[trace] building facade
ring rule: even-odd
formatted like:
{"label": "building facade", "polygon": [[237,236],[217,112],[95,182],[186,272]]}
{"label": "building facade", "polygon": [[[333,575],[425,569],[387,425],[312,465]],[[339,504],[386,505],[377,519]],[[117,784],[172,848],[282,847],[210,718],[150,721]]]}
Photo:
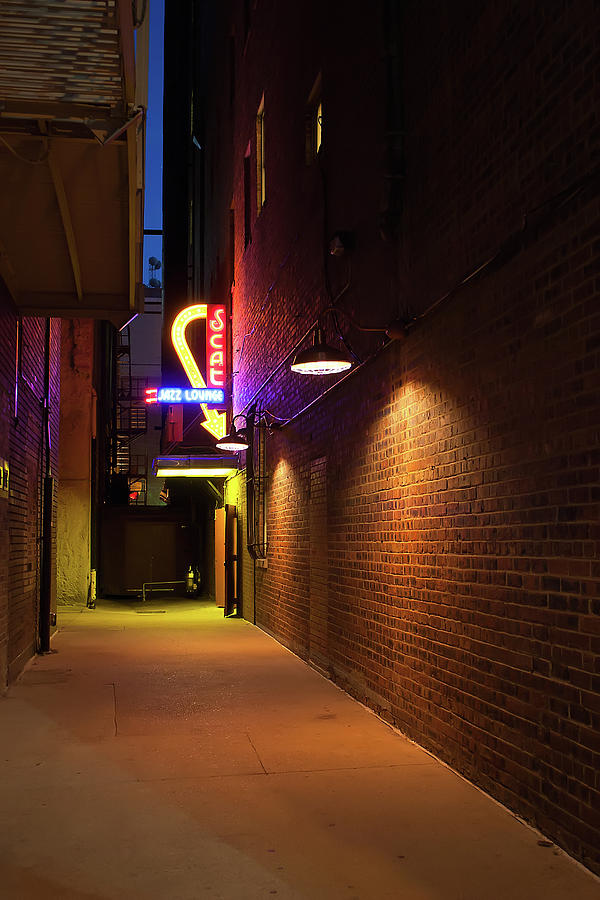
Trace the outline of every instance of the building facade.
{"label": "building facade", "polygon": [[[277,4],[274,0],[182,4],[167,16],[167,35],[183,14],[191,40],[176,50],[190,72],[185,150],[190,175],[187,229],[198,286],[207,300],[228,303],[232,330],[232,412],[252,429],[251,447],[225,498],[237,507],[240,526],[240,603],[244,614],[409,736],[528,820],[596,872],[600,871],[598,815],[600,755],[600,492],[600,310],[598,295],[597,53],[593,3],[438,3],[406,2]],[[317,377],[289,371],[294,353],[307,347],[318,323],[327,341],[354,362],[349,374]]]}
{"label": "building facade", "polygon": [[60,602],[86,605],[94,581],[97,506],[104,490],[104,463],[111,409],[110,354],[114,331],[143,308],[141,260],[143,221],[145,84],[147,80],[147,7],[123,0],[99,5],[53,0],[41,5],[0,2],[0,184],[0,610],[0,694],[36,652],[48,652]]}
{"label": "building facade", "polygon": [[2,460],[2,485],[0,499],[0,690],[19,673],[38,647],[41,605],[46,605],[49,614],[56,613],[56,533],[50,522],[56,518],[57,492],[59,415],[57,401],[60,390],[60,321],[32,318],[20,320],[6,292],[0,284],[0,314],[2,318],[0,345],[0,390],[2,425],[0,429],[0,456]]}

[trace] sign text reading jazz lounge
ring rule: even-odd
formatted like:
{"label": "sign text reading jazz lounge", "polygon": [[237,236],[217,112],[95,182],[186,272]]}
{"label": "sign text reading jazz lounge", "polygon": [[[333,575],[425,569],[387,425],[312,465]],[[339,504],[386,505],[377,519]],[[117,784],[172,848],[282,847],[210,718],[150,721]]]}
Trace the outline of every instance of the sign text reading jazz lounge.
{"label": "sign text reading jazz lounge", "polygon": [[223,405],[225,400],[224,390],[211,388],[183,388],[162,387],[146,390],[146,403],[166,403],[171,404],[188,403],[205,404],[215,406]]}

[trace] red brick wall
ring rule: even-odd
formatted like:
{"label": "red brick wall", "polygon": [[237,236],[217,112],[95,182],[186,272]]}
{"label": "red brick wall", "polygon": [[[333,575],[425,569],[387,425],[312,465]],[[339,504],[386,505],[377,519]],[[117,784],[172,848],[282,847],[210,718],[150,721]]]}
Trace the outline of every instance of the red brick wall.
{"label": "red brick wall", "polygon": [[[589,393],[579,410],[560,398],[565,386],[556,355],[567,355],[584,368],[597,358],[589,332],[594,317],[584,303],[568,308],[573,338],[536,327],[518,289],[503,310],[508,326],[502,343],[494,338],[497,292],[472,291],[414,333],[404,347],[394,346],[323,404],[343,439],[333,441],[330,429],[315,416],[302,419],[305,440],[284,433],[270,444],[271,495],[269,581],[258,599],[258,621],[307,657],[315,599],[309,588],[323,570],[307,530],[315,515],[310,468],[327,456],[328,654],[333,677],[414,738],[541,827],[592,865],[598,865],[593,813],[597,792],[599,707],[600,609],[598,570],[598,374],[587,378]],[[527,382],[514,358],[514,333],[526,334]],[[474,299],[488,328],[466,327]],[[372,406],[373,391],[384,401]]]}
{"label": "red brick wall", "polygon": [[[10,494],[0,499],[0,645],[3,662],[2,685],[16,676],[37,647],[39,614],[41,523],[41,492],[45,463],[43,439],[43,418],[45,319],[27,317],[23,318],[21,353],[21,373],[18,384],[18,414],[15,419],[15,363],[17,316],[9,298],[3,287],[0,302],[2,325],[0,332],[0,411],[1,421],[0,456],[8,459],[10,466]],[[59,367],[60,329],[58,320],[53,320],[51,327],[51,390],[50,394],[51,474],[57,476],[58,450],[58,415],[60,384]],[[53,605],[55,588],[56,547],[53,543]]]}
{"label": "red brick wall", "polygon": [[[332,295],[349,285],[339,304],[366,325],[388,322],[398,314],[416,315],[446,296],[433,312],[413,324],[407,341],[382,348],[383,335],[364,335],[339,322],[360,357],[380,351],[342,385],[267,439],[269,565],[256,578],[256,621],[419,742],[539,827],[595,871],[600,871],[597,809],[600,801],[600,522],[600,396],[599,215],[597,167],[597,78],[593,3],[403,3],[398,56],[392,30],[384,40],[383,20],[393,4],[356,5],[308,4],[278,17],[272,0],[258,0],[245,45],[235,15],[231,22],[238,44],[233,158],[218,176],[205,210],[209,225],[233,198],[237,228],[233,311],[234,391],[236,411],[243,407],[328,301],[322,249],[336,229],[351,229],[357,246],[350,256],[326,261]],[[243,158],[264,91],[268,204],[253,221],[252,243],[243,250]],[[284,419],[299,410],[332,381],[302,379],[283,369],[259,395],[259,406]],[[321,164],[305,165],[303,131],[306,99],[319,70],[323,78],[324,142]],[[207,282],[217,284],[227,238],[222,223],[207,242]],[[400,214],[396,239],[379,235],[392,177],[401,184],[392,213]],[[389,122],[402,122],[402,171],[390,157]],[[460,282],[488,260],[479,277]]]}
{"label": "red brick wall", "polygon": [[[10,423],[13,417],[15,360],[14,347],[16,319],[0,281],[0,424],[0,457],[5,460],[10,460]],[[8,602],[9,580],[9,501],[7,492],[1,492],[0,497],[0,692],[4,690],[7,682],[8,650]]]}

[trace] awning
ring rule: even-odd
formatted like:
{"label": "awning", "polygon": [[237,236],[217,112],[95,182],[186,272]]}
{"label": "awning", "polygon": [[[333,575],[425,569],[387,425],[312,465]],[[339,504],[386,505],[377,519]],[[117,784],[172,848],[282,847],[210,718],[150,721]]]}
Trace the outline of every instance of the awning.
{"label": "awning", "polygon": [[[146,10],[144,23],[134,23],[131,0],[47,0],[43,3],[21,0],[0,0],[0,273],[22,314],[106,318],[120,325],[143,308],[142,291],[138,288],[142,271],[144,121],[147,49],[147,5],[140,1],[139,7]],[[134,45],[134,24],[140,24],[137,34],[138,84],[137,96]]]}
{"label": "awning", "polygon": [[212,478],[229,477],[237,472],[238,466],[236,458],[231,454],[224,455],[178,456],[161,456],[153,459],[153,472],[157,477]]}

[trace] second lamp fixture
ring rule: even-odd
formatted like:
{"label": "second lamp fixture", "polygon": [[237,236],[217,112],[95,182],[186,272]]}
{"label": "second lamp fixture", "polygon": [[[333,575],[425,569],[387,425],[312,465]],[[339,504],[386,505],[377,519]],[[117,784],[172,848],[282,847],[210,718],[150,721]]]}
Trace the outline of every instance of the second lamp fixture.
{"label": "second lamp fixture", "polygon": [[303,374],[322,375],[339,373],[351,369],[352,363],[344,353],[326,344],[323,327],[317,325],[313,332],[313,346],[295,354],[290,367],[292,371]]}

